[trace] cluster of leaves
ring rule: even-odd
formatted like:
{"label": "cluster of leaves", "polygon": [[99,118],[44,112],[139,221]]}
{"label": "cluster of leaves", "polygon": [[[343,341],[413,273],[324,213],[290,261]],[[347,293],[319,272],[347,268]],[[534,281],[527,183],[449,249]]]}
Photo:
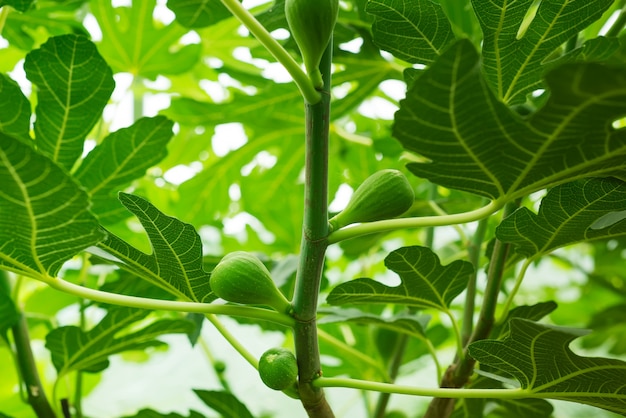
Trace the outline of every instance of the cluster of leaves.
{"label": "cluster of leaves", "polygon": [[[332,126],[329,190],[332,196],[345,184],[355,187],[376,170],[401,167],[404,157],[418,200],[393,231],[360,236],[357,228],[343,230],[339,258],[327,260],[319,327],[321,352],[342,357],[323,366],[325,377],[344,375],[373,382],[393,382],[402,363],[408,373],[422,356],[430,355],[437,366],[437,381],[443,376],[439,349],[457,346],[457,354],[480,362],[479,374],[466,386],[471,389],[494,389],[493,396],[457,402],[454,417],[513,416],[550,417],[553,408],[544,398],[574,401],[626,415],[626,363],[619,360],[577,356],[568,346],[585,332],[544,323],[547,316],[560,325],[588,326],[597,332],[581,340],[585,348],[608,346],[612,355],[625,354],[623,259],[626,191],[626,77],[623,39],[618,37],[625,14],[623,0],[502,1],[466,0],[355,0],[343,2],[334,36]],[[240,24],[218,0],[166,2],[176,19],[168,24],[155,20],[156,0],[138,0],[119,8],[106,1],[2,0],[3,36],[8,42],[0,66],[0,268],[11,273],[0,288],[0,334],[7,348],[17,344],[18,329],[37,326],[36,316],[54,324],[59,311],[76,301],[53,293],[58,302],[36,308],[36,297],[54,287],[69,292],[95,287],[99,292],[78,294],[83,297],[107,294],[124,306],[80,302],[81,311],[102,309],[104,315],[95,324],[47,328],[45,338],[58,381],[74,373],[97,373],[107,368],[112,354],[161,346],[164,334],[184,334],[195,344],[204,317],[147,311],[132,304],[138,300],[188,302],[189,309],[216,301],[209,285],[209,273],[221,255],[241,249],[265,254],[275,279],[287,295],[291,293],[302,225],[305,114],[297,87],[268,79],[262,67],[274,58],[251,37],[240,34]],[[568,301],[545,285],[523,306],[508,310],[532,264],[545,265],[549,259],[571,264],[559,274],[582,270],[586,282],[576,288],[581,300]],[[111,131],[102,113],[117,106],[111,99],[117,74],[130,73],[134,80],[135,120],[127,127]],[[422,217],[442,215],[428,227],[454,224],[444,213],[471,214],[459,220],[482,222],[478,229],[458,227],[460,237],[434,252],[432,235],[418,236],[407,228]],[[467,335],[475,305],[457,303],[464,291],[486,306],[497,301],[499,291],[510,292],[499,322],[479,338]],[[221,391],[194,390],[200,399],[223,416],[253,416],[224,383]],[[245,143],[233,152],[217,153],[220,128],[226,123],[243,127]],[[282,0],[253,11],[269,31],[286,28]],[[595,265],[590,269],[554,250],[582,242]],[[359,106],[384,103],[397,107],[392,125]],[[169,94],[170,105],[151,117],[143,114],[151,94]],[[8,73],[21,61],[34,92],[27,95]],[[175,185],[166,174],[181,168],[201,167],[194,176]],[[501,273],[487,272],[488,288],[474,293],[479,271],[502,263]],[[399,102],[384,88],[392,81],[406,82],[406,97]],[[94,43],[82,22],[86,14],[96,21],[102,38]],[[244,219],[245,229],[236,237],[225,232],[226,220]],[[26,276],[46,284],[30,294],[19,285]],[[376,262],[384,257],[386,268],[400,278],[395,286],[380,281],[388,273]],[[605,37],[597,34],[613,13],[619,17]],[[214,240],[204,250],[200,230],[209,231]],[[152,88],[145,80],[169,80],[165,89]],[[135,417],[173,416],[142,409]],[[297,57],[297,46],[288,38],[283,46]],[[23,404],[1,412],[20,416]],[[520,207],[503,219],[498,209]],[[107,273],[97,278],[89,267],[102,267]],[[276,330],[276,324],[257,321],[263,329]],[[132,232],[136,218],[146,234]],[[185,41],[190,33],[200,36],[197,44]],[[256,60],[239,60],[243,49]],[[490,200],[489,212],[474,212]],[[459,330],[461,310],[470,310]],[[79,268],[67,261],[80,257]]]}

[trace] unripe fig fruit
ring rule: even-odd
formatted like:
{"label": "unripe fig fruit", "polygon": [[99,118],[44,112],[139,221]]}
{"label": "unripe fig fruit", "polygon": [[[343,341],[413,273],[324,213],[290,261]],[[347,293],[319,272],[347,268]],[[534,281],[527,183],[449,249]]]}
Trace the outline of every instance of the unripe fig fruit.
{"label": "unripe fig fruit", "polygon": [[298,368],[296,358],[292,352],[284,348],[273,348],[266,351],[261,357],[259,361],[258,370],[262,381],[269,387],[275,390],[283,390],[287,389],[296,383],[298,372]]}
{"label": "unripe fig fruit", "polygon": [[355,191],[344,210],[329,220],[332,230],[336,230],[352,223],[365,222],[394,218],[406,212],[413,204],[415,197],[412,187],[402,172],[391,169],[386,169],[377,172],[368,177]]}
{"label": "unripe fig fruit", "polygon": [[323,82],[319,67],[322,56],[332,36],[338,13],[338,0],[285,0],[285,14],[291,34],[299,48],[307,72],[315,88],[323,87]]}
{"label": "unripe fig fruit", "polygon": [[236,251],[223,257],[211,274],[210,285],[213,292],[219,297],[227,301],[244,304],[250,304],[267,305],[280,312],[287,313],[291,307],[290,303],[274,284],[269,272],[262,262],[255,256],[249,253],[241,251]]}

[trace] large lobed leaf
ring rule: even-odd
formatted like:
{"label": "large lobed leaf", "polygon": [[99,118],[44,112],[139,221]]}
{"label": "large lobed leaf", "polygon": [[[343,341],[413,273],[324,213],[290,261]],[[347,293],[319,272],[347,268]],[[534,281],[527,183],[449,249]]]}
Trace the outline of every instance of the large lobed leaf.
{"label": "large lobed leaf", "polygon": [[0,131],[10,136],[29,142],[30,138],[29,134],[30,126],[31,110],[29,102],[22,92],[18,84],[7,76],[0,74]]}
{"label": "large lobed leaf", "polygon": [[165,334],[180,333],[190,334],[194,329],[194,323],[184,320],[161,320],[151,323],[143,328],[126,333],[121,336],[117,335],[148,315],[151,311],[122,307],[116,307],[109,310],[106,316],[94,327],[88,331],[84,331],[75,326],[67,326],[55,329],[46,336],[46,347],[50,350],[52,361],[60,377],[73,371],[99,372],[109,366],[109,356],[131,350],[140,350],[148,347],[164,345],[165,343],[155,338]]}
{"label": "large lobed leaf", "polygon": [[454,35],[449,21],[441,6],[431,1],[424,1],[408,2],[404,0],[370,0],[367,4],[366,11],[376,16],[372,29],[374,40],[379,47],[410,63],[419,64],[431,64],[454,39]]}
{"label": "large lobed leaf", "polygon": [[527,120],[521,118],[497,98],[484,78],[478,53],[468,41],[462,40],[455,44],[418,78],[408,92],[395,116],[394,135],[407,150],[424,155],[430,162],[409,164],[408,168],[415,174],[447,187],[471,192],[496,199],[511,200],[557,184],[583,177],[624,176],[626,149],[626,130],[613,128],[611,124],[626,112],[626,72],[621,68],[585,63],[567,64],[554,69],[545,76],[550,93],[547,103]]}
{"label": "large lobed leaf", "polygon": [[141,118],[128,128],[121,129],[109,135],[95,148],[84,159],[74,176],[89,193],[93,204],[92,211],[104,223],[108,221],[117,219],[119,204],[116,193],[124,186],[128,184],[133,180],[143,176],[146,170],[159,162],[167,155],[167,145],[172,137],[173,122],[162,116],[151,118]]}
{"label": "large lobed leaf", "polygon": [[117,71],[131,72],[131,74],[153,79],[160,75],[167,75],[180,74],[188,70],[197,63],[200,56],[201,48],[200,44],[191,44],[183,45],[180,40],[189,30],[175,24],[164,25],[154,20],[153,14],[156,4],[156,0],[136,0],[128,7],[114,7],[113,3],[108,1],[93,0],[89,2],[91,11],[97,20],[102,32],[102,40],[99,44],[99,49],[109,64]]}
{"label": "large lobed leaf", "polygon": [[401,284],[395,287],[387,286],[371,279],[358,279],[337,285],[328,296],[327,302],[334,305],[351,304],[400,304],[424,308],[431,308],[447,311],[452,300],[462,292],[466,285],[470,275],[473,271],[473,266],[468,262],[457,260],[446,266],[442,266],[436,254],[427,247],[412,246],[401,248],[390,253],[385,260],[385,265],[400,276]]}
{"label": "large lobed leaf", "polygon": [[[544,66],[556,49],[599,18],[613,4],[615,0],[561,0],[541,1],[537,8],[535,0],[473,0],[472,3],[483,32],[482,59],[483,69],[490,83],[495,88],[497,96],[509,104],[525,103],[527,94],[542,87],[542,75],[545,70]],[[531,21],[523,21],[527,13],[531,18],[533,11],[535,14]]]}
{"label": "large lobed leaf", "polygon": [[[578,242],[621,237],[626,234],[626,225],[623,214],[618,210],[626,208],[626,183],[615,179],[587,179],[562,185],[550,190],[542,200],[538,215],[526,208],[520,208],[502,222],[496,230],[496,235],[501,241],[513,244],[517,252],[527,257],[537,257],[558,248]],[[606,225],[602,224],[603,219],[607,221]],[[616,217],[614,221],[609,218],[612,216]]]}
{"label": "large lobed leaf", "polygon": [[63,263],[81,251],[101,240],[104,236],[96,220],[88,210],[89,204],[87,195],[65,172],[46,157],[38,153],[22,142],[0,133],[0,225],[0,267],[34,277],[47,276],[55,276]]}
{"label": "large lobed leaf", "polygon": [[167,216],[150,203],[142,198],[128,194],[120,193],[119,198],[123,205],[138,218],[150,239],[153,254],[146,254],[130,245],[121,239],[111,234],[102,242],[98,246],[117,258],[121,267],[165,289],[175,295],[191,301],[208,303],[215,299],[209,285],[209,274],[203,270],[202,249],[201,238],[192,226],[184,223],[175,218]]}
{"label": "large lobed leaf", "polygon": [[587,331],[539,324],[531,321],[515,318],[510,321],[510,335],[502,341],[492,340],[485,340],[472,343],[469,347],[469,354],[481,363],[501,371],[517,379],[524,390],[534,397],[542,397],[582,403],[609,410],[626,416],[626,363],[619,360],[578,356],[569,349],[569,345],[574,339],[587,333]]}
{"label": "large lobed leaf", "polygon": [[34,127],[36,142],[38,150],[69,171],[83,151],[84,139],[100,118],[114,88],[114,82],[111,70],[98,52],[94,44],[85,37],[74,35],[64,35],[51,38],[39,49],[28,54],[23,67],[27,77],[37,88],[38,103],[36,110],[37,116]]}

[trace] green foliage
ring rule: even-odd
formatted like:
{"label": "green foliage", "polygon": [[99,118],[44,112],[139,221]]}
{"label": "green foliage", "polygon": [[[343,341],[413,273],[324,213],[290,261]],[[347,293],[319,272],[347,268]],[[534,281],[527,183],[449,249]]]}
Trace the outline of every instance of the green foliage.
{"label": "green foliage", "polygon": [[150,239],[153,253],[145,254],[111,233],[107,233],[107,238],[98,245],[110,254],[116,257],[121,267],[167,290],[173,294],[191,301],[204,302],[209,302],[215,299],[209,284],[209,276],[203,269],[201,242],[199,236],[193,227],[178,220],[165,215],[148,202],[140,197],[128,194],[120,193],[119,198],[123,205],[139,219]]}
{"label": "green foliage", "polygon": [[404,247],[390,253],[385,260],[385,265],[400,276],[402,283],[398,286],[390,287],[370,279],[357,279],[340,285],[334,288],[328,297],[328,302],[332,304],[357,304],[390,303],[425,308],[432,308],[446,311],[453,299],[459,295],[467,285],[467,281],[474,268],[470,263],[458,260],[446,266],[442,266],[436,254],[426,247]]}
{"label": "green foliage", "polygon": [[550,326],[519,319],[513,319],[510,324],[511,328],[511,335],[502,341],[485,340],[476,342],[470,345],[470,353],[475,359],[488,366],[494,367],[517,379],[524,390],[534,394],[546,393],[550,398],[576,401],[592,405],[623,414],[626,412],[624,404],[626,399],[623,382],[626,378],[626,362],[609,359],[577,356],[568,348],[573,339],[587,333],[581,330]]}
{"label": "green foliage", "polygon": [[100,372],[109,366],[109,356],[128,350],[139,350],[166,344],[154,338],[164,334],[181,333],[190,333],[194,328],[193,323],[183,320],[162,320],[151,323],[142,329],[136,330],[119,337],[115,336],[126,328],[147,316],[149,311],[121,307],[110,309],[106,316],[94,327],[86,332],[75,326],[68,326],[55,329],[46,336],[46,346],[50,351],[53,363],[60,377],[72,371]]}
{"label": "green foliage", "polygon": [[[141,0],[124,3],[95,0],[0,1],[0,342],[0,416],[67,416],[60,403],[67,402],[71,416],[186,417],[262,417],[340,416],[453,418],[626,416],[626,338],[624,254],[626,125],[626,8],[623,0],[414,0],[348,0],[319,22],[312,18],[318,3],[301,15],[305,3],[271,0],[247,11],[239,0]],[[274,392],[263,385],[268,345],[290,355]],[[142,394],[114,393],[110,380],[139,364],[144,368],[131,378]],[[317,91],[297,62],[303,49],[308,74],[324,74]],[[395,173],[394,181],[366,185],[379,173]],[[276,68],[281,65],[296,82],[285,82]],[[172,404],[151,387],[171,390]],[[160,379],[143,376],[145,369],[164,372]],[[349,397],[334,387],[354,389]],[[572,408],[549,400],[569,400]]]}

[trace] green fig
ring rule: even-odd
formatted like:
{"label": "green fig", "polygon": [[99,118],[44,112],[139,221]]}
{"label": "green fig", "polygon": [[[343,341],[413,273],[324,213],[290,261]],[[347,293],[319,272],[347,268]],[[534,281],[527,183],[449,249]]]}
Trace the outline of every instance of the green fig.
{"label": "green fig", "polygon": [[284,348],[273,348],[264,352],[259,361],[258,370],[262,381],[269,387],[275,390],[284,390],[289,388],[296,383],[298,375],[298,368],[295,356],[292,352]]}
{"label": "green fig", "polygon": [[277,311],[287,313],[291,308],[291,304],[277,288],[274,283],[269,272],[263,263],[255,256],[249,253],[241,251],[237,251],[224,256],[213,271],[210,278],[210,285],[213,292],[219,297],[227,301],[244,304],[254,304],[270,306]]}
{"label": "green fig", "polygon": [[285,0],[285,13],[290,32],[299,48],[307,73],[313,84],[317,89],[322,88],[323,84],[322,76],[319,67],[322,56],[331,39],[338,14],[338,0]]}
{"label": "green fig", "polygon": [[366,179],[353,194],[344,210],[329,220],[332,231],[353,223],[368,222],[393,218],[406,212],[413,204],[415,197],[412,187],[402,172],[391,169],[387,169],[376,172]]}

